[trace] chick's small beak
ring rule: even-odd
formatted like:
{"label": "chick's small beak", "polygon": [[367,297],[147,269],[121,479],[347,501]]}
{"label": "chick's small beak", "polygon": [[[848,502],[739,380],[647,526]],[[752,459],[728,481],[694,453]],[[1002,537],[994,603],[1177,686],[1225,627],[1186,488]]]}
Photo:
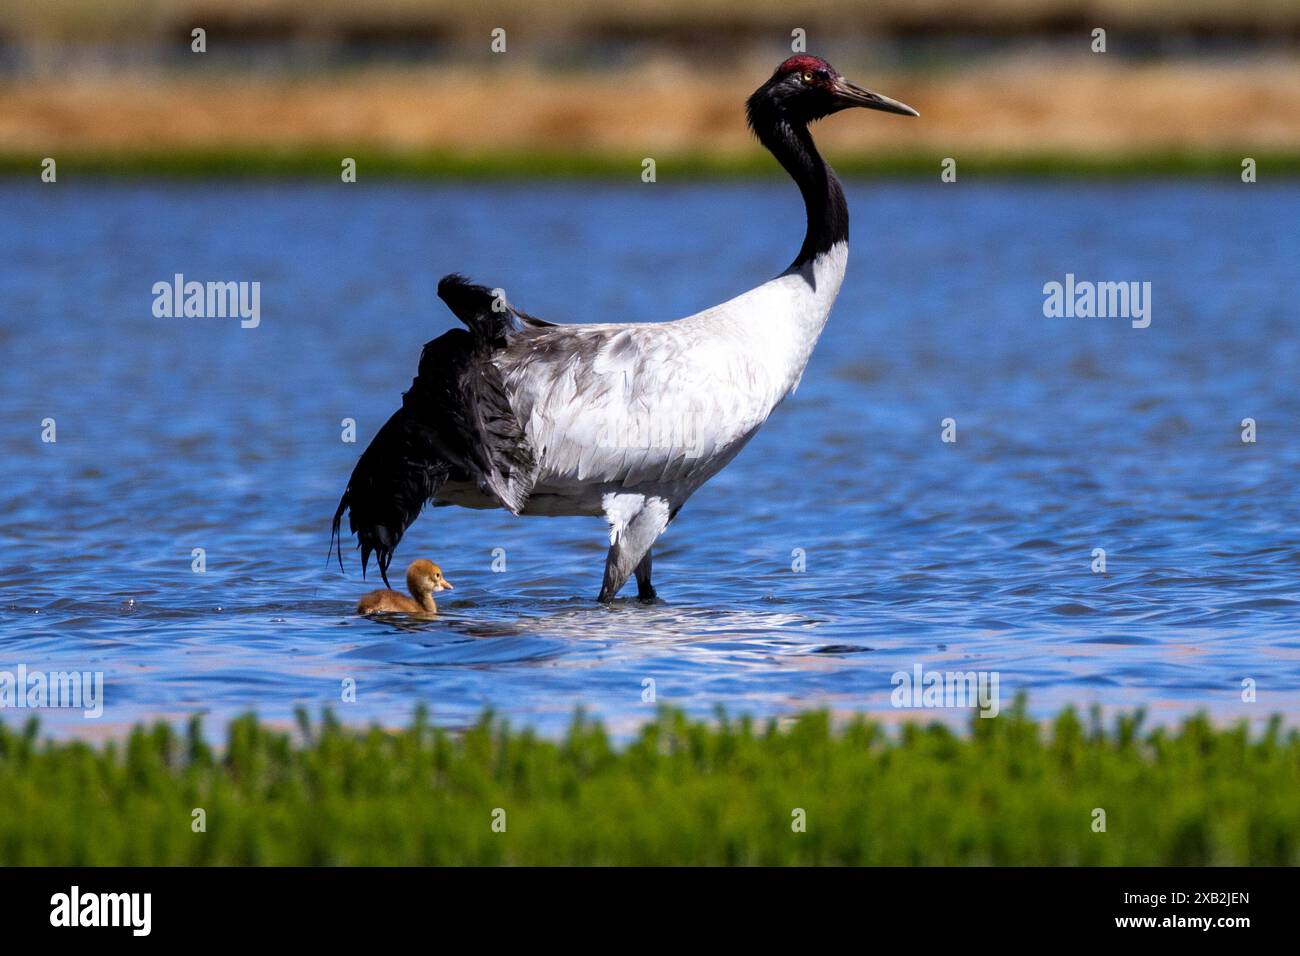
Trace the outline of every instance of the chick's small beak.
{"label": "chick's small beak", "polygon": [[449,590],[454,590],[454,586],[445,578],[441,578],[440,583],[444,589]]}
{"label": "chick's small beak", "polygon": [[840,108],[862,107],[896,114],[916,117],[920,114],[910,106],[877,93],[867,90],[841,78],[835,82],[834,92]]}

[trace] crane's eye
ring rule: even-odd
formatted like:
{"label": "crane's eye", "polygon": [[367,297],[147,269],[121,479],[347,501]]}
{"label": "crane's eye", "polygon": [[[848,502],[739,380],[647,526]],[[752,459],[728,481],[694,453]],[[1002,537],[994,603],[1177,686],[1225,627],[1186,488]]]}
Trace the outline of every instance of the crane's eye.
{"label": "crane's eye", "polygon": [[802,81],[806,83],[811,83],[814,79],[814,74],[811,72],[804,72],[801,77]]}

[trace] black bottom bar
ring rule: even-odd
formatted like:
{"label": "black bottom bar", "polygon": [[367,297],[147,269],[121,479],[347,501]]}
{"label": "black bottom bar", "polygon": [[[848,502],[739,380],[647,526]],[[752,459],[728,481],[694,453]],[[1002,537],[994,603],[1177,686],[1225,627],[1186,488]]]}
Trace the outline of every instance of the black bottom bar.
{"label": "black bottom bar", "polygon": [[[130,939],[148,923],[148,937],[168,941],[325,943],[376,942],[375,933],[445,933],[448,946],[468,930],[496,943],[514,930],[535,943],[550,935],[585,935],[604,925],[652,936],[687,922],[730,942],[763,935],[775,924],[845,930],[864,940],[957,937],[990,940],[986,933],[1047,930],[1062,940],[1199,935],[1226,944],[1258,929],[1281,931],[1294,913],[1295,872],[1279,869],[551,869],[116,869],[7,869],[0,872],[0,906],[7,941],[29,936]],[[117,920],[117,926],[70,925]]]}

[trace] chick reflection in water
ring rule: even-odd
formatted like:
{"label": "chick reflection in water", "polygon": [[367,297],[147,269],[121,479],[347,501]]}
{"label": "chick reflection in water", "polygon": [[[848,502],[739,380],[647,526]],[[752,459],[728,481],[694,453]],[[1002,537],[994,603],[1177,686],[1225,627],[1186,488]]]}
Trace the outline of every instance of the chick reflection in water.
{"label": "chick reflection in water", "polygon": [[446,580],[440,567],[427,559],[415,560],[407,569],[406,580],[411,597],[386,589],[375,590],[364,595],[358,602],[357,613],[364,616],[389,613],[401,613],[418,617],[431,617],[437,614],[437,606],[432,594],[454,589],[452,584]]}

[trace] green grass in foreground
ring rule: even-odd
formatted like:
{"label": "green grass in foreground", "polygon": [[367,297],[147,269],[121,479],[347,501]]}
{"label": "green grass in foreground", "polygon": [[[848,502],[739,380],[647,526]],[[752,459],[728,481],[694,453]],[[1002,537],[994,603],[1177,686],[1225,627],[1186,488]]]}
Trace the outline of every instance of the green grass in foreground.
{"label": "green grass in foreground", "polygon": [[[382,179],[447,179],[462,180],[599,178],[640,183],[642,157],[607,153],[487,152],[481,154],[362,152],[342,148],[283,151],[146,151],[116,154],[57,154],[59,182],[73,182],[82,177],[163,178],[239,177],[260,178],[313,178],[340,181],[342,157],[356,158],[359,181]],[[1247,150],[1241,153],[1170,151],[1097,154],[1042,153],[1024,154],[959,154],[959,181],[981,176],[1080,177],[1200,176],[1240,182],[1242,157],[1248,155],[1257,160],[1260,182],[1300,175],[1300,152],[1263,152]],[[783,175],[768,155],[757,148],[740,155],[674,155],[657,158],[657,178],[660,183],[702,178],[726,178]],[[938,183],[942,154],[929,151],[830,156],[838,172],[846,176],[932,177]],[[0,175],[39,179],[41,156],[0,153]]]}
{"label": "green grass in foreground", "polygon": [[[0,864],[1297,864],[1300,856],[1300,734],[1281,732],[1279,720],[1253,739],[1244,728],[1216,729],[1201,716],[1172,731],[1139,732],[1141,717],[1120,719],[1109,733],[1065,711],[1047,732],[1026,717],[1021,703],[997,719],[974,719],[968,737],[936,726],[907,725],[897,734],[860,719],[834,730],[826,713],[806,713],[784,729],[723,720],[700,724],[666,711],[628,745],[614,749],[599,726],[578,717],[565,741],[545,741],[487,718],[460,735],[432,728],[421,718],[403,732],[349,730],[327,717],[315,726],[302,719],[302,744],[247,717],[233,723],[222,755],[204,744],[196,722],[184,736],[163,725],[137,729],[124,741],[98,748],[79,742],[40,742],[34,722],[19,732],[0,726]],[[206,810],[206,833],[191,832],[191,811]],[[807,832],[792,832],[793,809],[806,811]],[[1106,810],[1106,833],[1093,832],[1094,807]],[[505,809],[506,832],[492,832],[493,809]]]}

